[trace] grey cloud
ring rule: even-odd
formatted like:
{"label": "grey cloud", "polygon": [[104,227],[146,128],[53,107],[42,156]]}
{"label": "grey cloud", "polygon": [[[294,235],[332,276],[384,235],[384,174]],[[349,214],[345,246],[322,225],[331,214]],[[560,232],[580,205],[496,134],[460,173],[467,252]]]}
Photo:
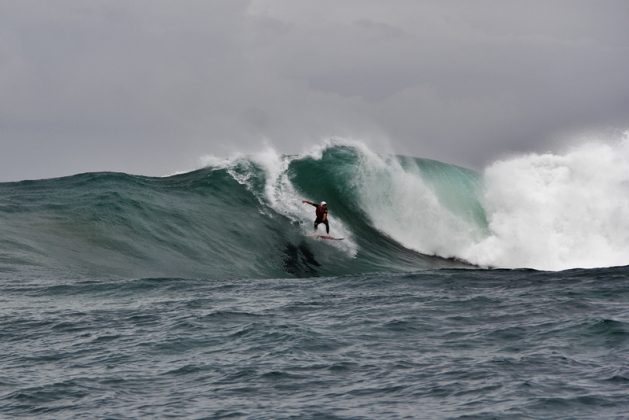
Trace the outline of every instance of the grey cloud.
{"label": "grey cloud", "polygon": [[506,153],[551,149],[550,139],[562,132],[609,125],[621,128],[629,127],[629,24],[629,7],[625,1],[476,1],[408,1],[384,2],[372,0],[320,1],[269,0],[91,1],[65,0],[50,2],[0,0],[0,180],[55,176],[82,171],[113,170],[160,175],[194,166],[198,156],[259,149],[264,141],[271,141],[280,150],[291,154],[329,135],[363,138],[378,150],[390,144],[396,151],[477,167]]}

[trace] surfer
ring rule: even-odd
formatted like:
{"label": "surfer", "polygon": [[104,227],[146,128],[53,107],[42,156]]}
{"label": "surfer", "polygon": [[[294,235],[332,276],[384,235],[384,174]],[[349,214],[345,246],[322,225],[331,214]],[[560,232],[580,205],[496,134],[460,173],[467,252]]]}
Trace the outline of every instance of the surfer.
{"label": "surfer", "polygon": [[314,230],[316,231],[319,224],[323,223],[326,227],[326,233],[329,234],[329,230],[328,213],[327,202],[323,201],[319,204],[306,200],[302,200],[302,204],[303,203],[309,204],[316,207],[315,213],[316,211],[316,218],[314,222]]}

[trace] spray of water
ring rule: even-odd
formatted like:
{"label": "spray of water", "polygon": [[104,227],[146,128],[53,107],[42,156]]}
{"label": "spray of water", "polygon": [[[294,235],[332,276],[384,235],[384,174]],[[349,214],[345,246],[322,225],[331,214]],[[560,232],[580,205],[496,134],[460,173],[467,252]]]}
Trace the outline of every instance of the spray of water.
{"label": "spray of water", "polygon": [[[376,154],[361,142],[337,140],[320,145],[299,156],[284,156],[270,148],[249,158],[248,164],[261,168],[265,175],[262,200],[277,213],[301,224],[304,235],[311,234],[312,208],[301,203],[302,198],[318,200],[326,197],[303,197],[288,175],[290,163],[297,159],[321,160],[326,149],[341,145],[352,148],[358,158],[344,180],[362,214],[366,215],[373,227],[405,247],[423,254],[462,259],[483,267],[519,268],[524,267],[553,270],[581,267],[586,268],[629,264],[629,133],[613,142],[588,142],[561,154],[529,154],[495,162],[486,168],[481,174],[443,163]],[[359,251],[349,227],[330,213],[336,235],[347,237],[346,241],[333,245],[354,257]],[[240,169],[232,174],[239,182],[247,184],[249,171],[240,158],[231,162],[232,167],[239,161]],[[221,160],[220,167],[230,166]]]}

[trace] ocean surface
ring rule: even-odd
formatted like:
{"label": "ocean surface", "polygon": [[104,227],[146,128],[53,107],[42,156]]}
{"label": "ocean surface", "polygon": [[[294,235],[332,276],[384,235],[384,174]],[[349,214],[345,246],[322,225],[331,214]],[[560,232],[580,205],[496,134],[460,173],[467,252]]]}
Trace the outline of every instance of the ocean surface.
{"label": "ocean surface", "polygon": [[[496,162],[481,173],[432,160],[376,154],[360,143],[327,144],[300,156],[279,155],[271,150],[251,157],[212,160],[206,168],[162,178],[115,173],[89,173],[54,179],[0,183],[0,418],[506,418],[629,418],[629,147],[626,140],[615,145],[590,143],[560,155],[527,155]],[[312,237],[313,207],[302,204],[301,199],[329,202],[331,234],[344,240],[330,241]]]}

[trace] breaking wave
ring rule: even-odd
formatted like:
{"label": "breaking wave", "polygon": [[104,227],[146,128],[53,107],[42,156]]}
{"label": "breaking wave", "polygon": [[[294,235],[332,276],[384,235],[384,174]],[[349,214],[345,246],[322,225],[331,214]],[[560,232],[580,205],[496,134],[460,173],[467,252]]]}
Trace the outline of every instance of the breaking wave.
{"label": "breaking wave", "polygon": [[[0,272],[22,273],[62,273],[67,276],[105,276],[260,277],[331,275],[379,271],[411,271],[427,268],[466,267],[560,269],[629,265],[629,137],[613,143],[587,143],[562,154],[532,154],[495,162],[481,173],[428,159],[376,154],[359,142],[329,143],[301,156],[285,156],[270,149],[254,156],[214,161],[206,168],[161,179],[117,173],[88,173],[63,178],[0,184]],[[300,203],[302,199],[329,202],[331,233],[343,241],[329,241],[312,238],[313,208]]]}

